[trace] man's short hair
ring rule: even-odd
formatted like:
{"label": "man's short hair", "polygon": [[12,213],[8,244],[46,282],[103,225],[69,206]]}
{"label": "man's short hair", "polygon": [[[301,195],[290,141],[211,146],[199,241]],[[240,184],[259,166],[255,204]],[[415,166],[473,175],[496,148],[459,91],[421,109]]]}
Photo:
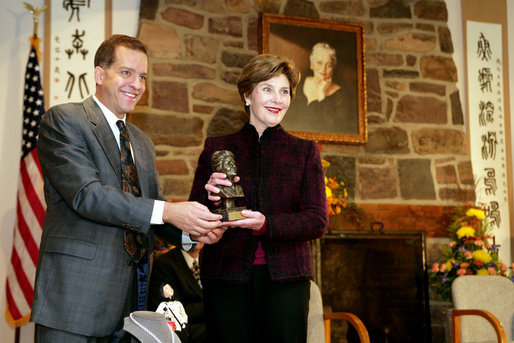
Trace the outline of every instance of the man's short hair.
{"label": "man's short hair", "polygon": [[103,41],[99,48],[97,49],[94,60],[94,66],[97,67],[98,66],[105,69],[109,68],[115,60],[115,48],[118,46],[122,46],[131,49],[143,52],[146,56],[147,54],[146,48],[140,40],[134,37],[119,34],[115,34]]}

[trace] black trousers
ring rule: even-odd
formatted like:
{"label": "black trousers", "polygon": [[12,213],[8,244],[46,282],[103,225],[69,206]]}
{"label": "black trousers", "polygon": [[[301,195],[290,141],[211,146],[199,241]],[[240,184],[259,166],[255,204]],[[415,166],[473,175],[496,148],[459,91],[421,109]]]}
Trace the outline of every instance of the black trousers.
{"label": "black trousers", "polygon": [[271,280],[266,265],[253,267],[250,280],[244,283],[232,283],[215,280],[203,280],[204,299],[207,327],[208,342],[213,343],[235,343],[266,342],[289,343],[306,343],[307,329],[308,306],[310,295],[310,280],[304,280],[278,282]]}

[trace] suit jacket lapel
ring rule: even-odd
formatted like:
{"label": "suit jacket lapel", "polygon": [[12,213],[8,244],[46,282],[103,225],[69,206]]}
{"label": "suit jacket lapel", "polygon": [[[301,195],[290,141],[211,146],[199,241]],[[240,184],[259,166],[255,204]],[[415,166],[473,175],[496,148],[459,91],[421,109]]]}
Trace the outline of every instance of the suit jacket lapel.
{"label": "suit jacket lapel", "polygon": [[[92,97],[89,97],[83,102],[87,117],[94,126],[93,131],[108,158],[113,169],[120,181],[121,188],[121,171],[120,152],[116,140],[106,119],[101,110]],[[153,163],[153,161],[146,161],[144,156],[148,156],[145,148],[135,131],[131,129],[131,124],[127,122],[127,129],[129,134],[131,146],[134,154],[134,158],[141,188],[142,196],[149,197],[149,172],[147,166],[148,163]]]}
{"label": "suit jacket lapel", "polygon": [[87,117],[94,126],[93,131],[110,162],[110,163],[120,182],[120,188],[121,186],[121,171],[120,152],[117,144],[110,127],[101,110],[92,97],[89,97],[83,102]]}

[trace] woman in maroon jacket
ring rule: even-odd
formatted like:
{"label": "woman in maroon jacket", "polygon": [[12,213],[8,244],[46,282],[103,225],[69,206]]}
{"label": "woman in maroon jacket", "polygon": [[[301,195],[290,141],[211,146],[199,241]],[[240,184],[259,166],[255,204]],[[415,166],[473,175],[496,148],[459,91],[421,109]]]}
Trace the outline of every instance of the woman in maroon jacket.
{"label": "woman in maroon jacket", "polygon": [[300,76],[289,58],[270,55],[257,55],[245,66],[238,81],[238,89],[250,119],[239,132],[223,137],[207,138],[204,149],[199,159],[190,199],[198,201],[214,209],[221,205],[218,186],[231,186],[224,173],[212,173],[211,154],[219,149],[233,151],[239,176],[234,179],[243,187],[244,198],[236,198],[236,206],[247,206],[242,212],[245,219],[225,223],[229,228],[218,243],[204,247],[204,254],[201,264],[201,272],[209,342],[306,342],[309,293],[312,274],[312,258],[310,241],[321,237],[326,230],[328,219],[323,170],[318,147],[315,142],[298,138],[286,133],[280,125],[293,97]]}

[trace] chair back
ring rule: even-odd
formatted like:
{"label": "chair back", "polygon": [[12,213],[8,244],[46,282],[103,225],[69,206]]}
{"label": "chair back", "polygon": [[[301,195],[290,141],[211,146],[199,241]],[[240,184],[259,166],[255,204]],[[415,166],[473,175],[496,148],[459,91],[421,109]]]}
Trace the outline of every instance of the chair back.
{"label": "chair back", "polygon": [[[459,310],[464,309],[474,309],[485,310],[491,313],[501,322],[507,337],[508,342],[512,342],[514,334],[514,283],[508,278],[501,276],[494,276],[465,275],[457,277],[452,284],[452,297],[454,308]],[[462,342],[484,343],[487,342],[497,342],[496,334],[491,324],[483,318],[476,316],[464,316],[461,320],[461,332]]]}
{"label": "chair back", "polygon": [[324,343],[325,341],[324,321],[323,316],[323,306],[321,293],[319,288],[317,284],[311,280],[310,295],[309,307],[308,322],[307,339],[307,343]]}

